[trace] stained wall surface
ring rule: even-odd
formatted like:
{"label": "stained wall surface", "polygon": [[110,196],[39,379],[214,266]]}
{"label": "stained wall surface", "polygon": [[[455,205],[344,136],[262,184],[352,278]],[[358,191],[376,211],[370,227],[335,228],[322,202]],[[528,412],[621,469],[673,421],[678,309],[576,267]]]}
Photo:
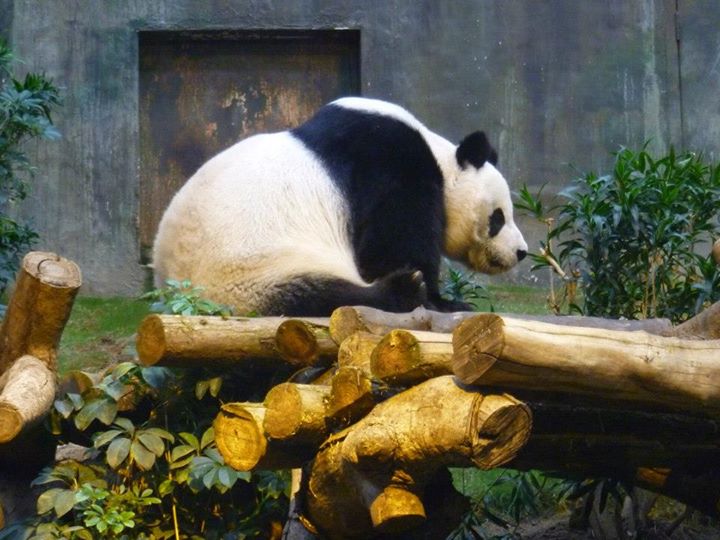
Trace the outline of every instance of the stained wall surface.
{"label": "stained wall surface", "polygon": [[[431,128],[454,141],[476,129],[484,129],[500,151],[500,167],[513,186],[550,184],[547,191],[558,190],[580,171],[606,171],[612,160],[611,153],[621,146],[639,147],[646,141],[658,152],[672,146],[704,152],[710,159],[720,159],[720,11],[715,0],[653,0],[590,2],[571,0],[411,0],[293,0],[279,3],[268,0],[164,0],[119,2],[110,0],[0,0],[0,34],[7,36],[26,69],[44,71],[64,89],[65,103],[55,119],[64,138],[33,148],[39,170],[32,196],[23,207],[42,237],[39,248],[55,251],[78,262],[84,271],[85,292],[104,294],[135,294],[142,288],[146,275],[141,263],[140,228],[140,44],[142,32],[230,30],[314,30],[351,29],[359,32],[359,88],[363,95],[395,101],[407,107]],[[527,261],[512,275],[521,280],[530,270]],[[534,249],[536,233],[524,222]]]}

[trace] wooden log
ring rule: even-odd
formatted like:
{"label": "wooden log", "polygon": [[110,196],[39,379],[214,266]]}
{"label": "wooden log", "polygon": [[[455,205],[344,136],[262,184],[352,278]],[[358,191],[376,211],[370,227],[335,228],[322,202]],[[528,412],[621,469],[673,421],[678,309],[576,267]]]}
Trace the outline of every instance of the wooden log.
{"label": "wooden log", "polygon": [[377,401],[373,391],[372,380],[365,370],[356,366],[343,366],[338,368],[332,379],[326,408],[327,420],[331,428],[345,427],[361,419],[374,407]]}
{"label": "wooden log", "polygon": [[[314,364],[326,350],[326,344],[307,347],[304,351],[296,346],[296,336],[303,331],[298,329],[302,324],[290,325],[291,331],[281,331],[283,344],[278,348],[277,337],[279,327],[289,319],[278,317],[257,318],[162,315],[154,314],[146,317],[141,323],[137,337],[137,350],[140,361],[145,365],[161,365],[182,367],[205,366],[227,367],[244,363],[257,366],[276,366],[279,360],[295,367],[303,367]],[[324,319],[314,319],[307,322],[314,330]],[[315,331],[310,329],[309,334],[315,335]],[[290,355],[286,356],[285,352],[289,351]]]}
{"label": "wooden log", "polygon": [[75,263],[53,253],[41,252],[30,252],[23,259],[9,303],[0,330],[0,373],[4,373],[14,361],[24,355],[31,355],[43,361],[51,370],[56,370],[57,348],[64,328],[70,314],[74,299],[81,285],[81,272]]}
{"label": "wooden log", "polygon": [[720,239],[716,239],[714,243],[712,249],[712,255],[713,259],[718,266],[720,266]]}
{"label": "wooden log", "polygon": [[316,448],[305,448],[299,444],[295,444],[291,447],[268,438],[263,427],[266,411],[264,405],[257,403],[228,403],[223,405],[213,424],[217,447],[227,464],[237,470],[248,471],[259,469],[285,469],[300,466],[311,458]]}
{"label": "wooden log", "polygon": [[0,443],[6,443],[13,439],[24,429],[41,421],[50,409],[55,398],[57,382],[55,372],[50,369],[46,363],[30,355],[26,355],[21,357],[11,365],[9,369],[0,377]]}
{"label": "wooden log", "polygon": [[363,369],[369,376],[371,372],[371,359],[373,351],[382,338],[382,336],[363,331],[359,331],[346,338],[339,346],[337,362],[339,366],[354,366]]}
{"label": "wooden log", "polygon": [[307,516],[323,537],[331,539],[369,538],[379,533],[395,533],[423,524],[425,512],[422,498],[425,484],[441,467],[454,466],[496,467],[512,459],[529,437],[532,416],[526,406],[508,395],[485,395],[458,385],[452,376],[445,376],[432,379],[397,395],[376,406],[368,415],[357,423],[331,437],[324,443],[312,464],[306,492]]}
{"label": "wooden log", "polygon": [[329,432],[326,420],[326,404],[330,391],[330,387],[309,384],[283,383],[274,387],[267,393],[264,404],[266,410],[263,425],[265,433],[270,438],[279,440],[290,441],[317,447],[328,436]]}
{"label": "wooden log", "polygon": [[701,339],[716,340],[720,339],[720,302],[716,302],[704,311],[673,328],[667,335],[689,339]]}
{"label": "wooden log", "polygon": [[481,314],[462,323],[453,333],[454,356],[453,371],[460,380],[467,384],[592,395],[608,399],[624,400],[716,415],[720,412],[720,341],[697,341],[652,335],[645,332],[621,332],[602,329],[563,327],[546,323],[505,318],[492,314]]}
{"label": "wooden log", "polygon": [[411,386],[428,379],[438,376],[452,374],[452,366],[453,348],[451,335],[433,332],[401,330],[401,329],[391,331],[382,338],[374,349],[371,356],[371,370],[373,377],[391,385],[402,386]]}
{"label": "wooden log", "polygon": [[276,334],[276,344],[282,357],[295,365],[314,365],[320,361],[332,362],[337,356],[338,346],[331,338],[328,326],[328,320],[324,320],[322,324],[316,324],[309,321],[297,319],[288,319],[279,325]]}
{"label": "wooden log", "polygon": [[[479,314],[475,312],[464,312],[446,313],[438,312],[419,307],[408,313],[391,313],[364,306],[347,306],[336,309],[332,314],[329,321],[330,335],[339,344],[357,331],[383,335],[394,329],[400,329],[451,333],[461,322]],[[622,331],[645,331],[654,335],[672,331],[672,325],[668,319],[626,320],[617,320],[593,317],[515,314],[504,314],[504,316],[525,320],[551,323],[560,325],[599,328]]]}

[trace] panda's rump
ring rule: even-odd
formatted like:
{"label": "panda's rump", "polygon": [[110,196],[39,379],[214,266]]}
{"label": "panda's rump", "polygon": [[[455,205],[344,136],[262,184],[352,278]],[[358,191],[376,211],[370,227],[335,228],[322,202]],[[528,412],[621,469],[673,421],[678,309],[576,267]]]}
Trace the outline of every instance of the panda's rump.
{"label": "panda's rump", "polygon": [[207,288],[208,296],[219,298],[229,294],[236,304],[255,304],[270,284],[281,282],[299,275],[326,274],[364,284],[357,271],[349,238],[345,203],[320,163],[304,146],[286,132],[252,137],[240,142],[209,161],[177,193],[161,222],[154,249],[156,282],[168,278],[187,279]]}

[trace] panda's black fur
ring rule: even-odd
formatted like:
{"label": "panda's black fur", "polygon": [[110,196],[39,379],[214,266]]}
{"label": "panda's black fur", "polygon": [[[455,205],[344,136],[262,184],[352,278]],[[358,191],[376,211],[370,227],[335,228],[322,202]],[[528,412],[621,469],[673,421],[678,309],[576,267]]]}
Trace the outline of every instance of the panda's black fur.
{"label": "panda's black fur", "polygon": [[[305,315],[327,315],[341,305],[368,305],[391,311],[408,311],[421,304],[443,311],[469,309],[468,304],[441,299],[438,283],[439,266],[446,238],[446,182],[440,162],[428,142],[428,134],[414,118],[396,117],[377,111],[343,105],[342,101],[324,106],[308,121],[287,133],[319,162],[341,198],[347,212],[344,224],[357,271],[363,281],[351,280],[325,271],[320,263],[315,271],[296,273],[280,264],[266,271],[278,276],[248,287],[248,300],[243,304],[264,314]],[[170,232],[163,232],[162,222],[156,243],[155,264],[161,278],[193,278],[176,272],[191,273],[203,265],[216,264],[207,257],[196,262],[180,261],[172,246],[186,241],[182,215],[204,215],[206,209],[194,210],[192,197],[181,203],[173,202],[166,215]],[[454,154],[451,160],[460,171],[470,168],[480,170],[486,162],[496,163],[497,155],[482,132],[470,134],[456,149],[437,136]],[[242,290],[243,284],[222,284],[198,282],[200,286],[208,287],[214,300],[227,301],[222,291],[232,296],[234,290]],[[505,223],[504,211],[497,209],[487,220],[491,236],[497,235]],[[253,234],[242,228],[243,214],[239,212],[236,234]],[[205,273],[205,278],[230,272],[221,268],[218,272]],[[262,255],[272,262],[272,244]],[[294,148],[285,134],[279,134],[288,148]],[[194,188],[204,198],[207,188]],[[279,150],[277,160],[287,159]],[[244,196],[243,190],[238,187],[237,197]],[[192,239],[198,245],[204,248],[206,243]],[[208,176],[202,169],[195,176]],[[217,234],[232,234],[229,229]],[[476,234],[469,230],[461,234]]]}
{"label": "panda's black fur", "polygon": [[[399,270],[421,270],[427,284],[437,283],[445,216],[443,201],[443,176],[431,151],[419,132],[401,121],[386,116],[329,105],[292,133],[323,162],[332,180],[344,195],[350,210],[349,227],[357,266],[362,277],[369,283]],[[431,285],[427,291],[433,302],[440,297]]]}

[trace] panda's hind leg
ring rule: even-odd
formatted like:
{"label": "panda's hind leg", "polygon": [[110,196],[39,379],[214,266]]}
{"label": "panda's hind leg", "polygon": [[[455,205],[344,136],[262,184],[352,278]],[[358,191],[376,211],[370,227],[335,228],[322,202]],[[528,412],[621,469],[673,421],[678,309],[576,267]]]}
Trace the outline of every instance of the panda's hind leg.
{"label": "panda's hind leg", "polygon": [[265,315],[310,316],[328,316],[338,307],[350,305],[363,305],[394,312],[408,312],[425,303],[428,298],[422,272],[402,270],[394,272],[370,285],[359,285],[344,279],[322,275],[304,275],[274,286],[267,296],[260,314]]}

